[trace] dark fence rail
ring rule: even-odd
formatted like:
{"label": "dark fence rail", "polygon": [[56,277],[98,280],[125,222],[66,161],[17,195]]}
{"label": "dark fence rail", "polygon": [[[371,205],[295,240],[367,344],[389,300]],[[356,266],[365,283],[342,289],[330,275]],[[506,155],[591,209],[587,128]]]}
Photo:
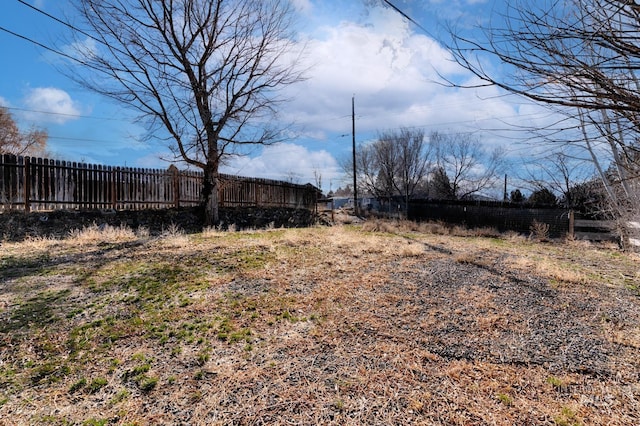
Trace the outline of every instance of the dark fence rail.
{"label": "dark fence rail", "polygon": [[569,236],[582,240],[597,241],[614,241],[638,251],[640,250],[640,221],[617,222],[612,220],[592,220],[567,209],[543,207],[532,207],[524,205],[500,202],[476,201],[421,200],[412,200],[409,206],[409,219],[419,221],[440,221],[451,224],[461,225],[471,228],[479,228],[490,227],[502,232],[513,231],[523,234],[529,234],[535,221],[549,225],[549,237],[558,238]]}
{"label": "dark fence rail", "polygon": [[409,219],[423,221],[440,221],[453,224],[460,224],[470,228],[480,228],[487,227],[494,228],[500,232],[513,231],[524,234],[529,233],[534,221],[549,224],[549,236],[555,238],[562,237],[570,233],[569,211],[565,209],[553,208],[533,208],[509,203],[476,201],[472,202],[428,200],[415,200],[410,202],[408,215]]}
{"label": "dark fence rail", "polygon": [[[202,171],[182,171],[173,166],[166,170],[105,166],[48,159],[0,155],[0,211],[9,209],[36,210],[73,209],[103,209],[132,210],[194,206],[200,203],[203,177]],[[219,179],[219,202],[221,207],[251,207],[258,206],[314,209],[318,190],[311,185],[300,185],[274,180],[242,177],[220,174]]]}

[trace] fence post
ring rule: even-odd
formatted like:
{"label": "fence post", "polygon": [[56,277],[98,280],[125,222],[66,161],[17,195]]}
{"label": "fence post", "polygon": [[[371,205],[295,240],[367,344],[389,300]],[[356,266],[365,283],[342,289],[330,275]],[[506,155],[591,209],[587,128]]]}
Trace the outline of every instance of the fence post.
{"label": "fence post", "polygon": [[117,177],[117,167],[113,167],[110,174],[111,182],[110,181],[111,191],[111,201],[113,211],[117,210],[117,185],[116,181]]}
{"label": "fence post", "polygon": [[180,186],[179,171],[176,166],[172,164],[168,167],[172,174],[172,180],[174,196],[174,200],[173,203],[175,208],[180,208]]}
{"label": "fence post", "polygon": [[569,234],[571,238],[575,237],[574,227],[575,223],[575,219],[574,212],[575,211],[571,210],[569,212]]}
{"label": "fence post", "polygon": [[30,157],[24,157],[24,196],[25,212],[30,212],[30,198],[29,200],[31,190],[31,186],[30,163]]}

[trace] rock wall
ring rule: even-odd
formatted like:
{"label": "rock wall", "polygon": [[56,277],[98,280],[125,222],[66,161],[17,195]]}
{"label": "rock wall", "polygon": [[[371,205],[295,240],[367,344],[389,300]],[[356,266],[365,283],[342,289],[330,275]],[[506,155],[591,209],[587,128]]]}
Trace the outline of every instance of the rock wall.
{"label": "rock wall", "polygon": [[[153,235],[158,235],[169,228],[176,226],[188,234],[202,231],[202,211],[198,208],[182,208],[177,209],[129,211],[99,210],[78,211],[58,210],[46,212],[25,213],[21,211],[5,211],[0,214],[0,241],[19,241],[29,237],[43,237],[64,238],[72,231],[95,225],[100,226],[108,225],[117,227],[124,226],[134,229],[145,228]],[[220,213],[220,228],[225,230],[231,227],[237,230],[272,227],[306,227],[315,223],[316,219],[314,212],[304,209],[268,208],[221,208]]]}

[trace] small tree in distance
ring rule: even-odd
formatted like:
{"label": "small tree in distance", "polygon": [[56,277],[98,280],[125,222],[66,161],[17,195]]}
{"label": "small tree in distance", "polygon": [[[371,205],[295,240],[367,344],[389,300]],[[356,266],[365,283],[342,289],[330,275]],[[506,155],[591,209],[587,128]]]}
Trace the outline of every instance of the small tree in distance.
{"label": "small tree in distance", "polygon": [[552,191],[547,188],[540,188],[532,193],[529,197],[527,201],[531,204],[535,206],[556,206],[558,202],[556,195]]}
{"label": "small tree in distance", "polygon": [[247,145],[275,143],[280,139],[280,131],[272,126],[278,103],[277,90],[302,79],[293,38],[293,6],[285,0],[73,0],[84,23],[83,34],[91,36],[92,40],[75,40],[75,55],[85,68],[72,68],[69,73],[84,86],[135,110],[159,139],[168,140],[176,158],[204,171],[203,198],[206,225],[218,223],[218,172],[221,162],[230,155],[242,153]]}
{"label": "small tree in distance", "polygon": [[524,203],[526,200],[525,196],[524,196],[520,190],[521,189],[517,189],[510,192],[510,201],[517,204]]}
{"label": "small tree in distance", "polygon": [[437,171],[447,176],[451,186],[451,194],[453,199],[465,199],[484,190],[492,188],[499,179],[504,166],[504,152],[498,148],[491,151],[486,150],[474,136],[468,133],[445,133],[433,132],[430,136],[430,143],[434,150],[437,166]]}
{"label": "small tree in distance", "polygon": [[450,180],[445,171],[442,167],[436,167],[433,171],[431,175],[431,181],[429,187],[428,186],[430,198],[447,200],[451,199],[455,199],[455,195],[453,191]]}
{"label": "small tree in distance", "polygon": [[21,131],[12,116],[8,109],[4,107],[0,107],[0,154],[11,154],[21,156],[29,156],[44,155],[46,151],[46,144],[48,136],[46,131],[38,129],[32,129],[26,132]]}
{"label": "small tree in distance", "polygon": [[[395,196],[401,197],[405,205],[405,212],[408,207],[408,203],[415,193],[420,184],[424,182],[430,170],[432,162],[432,149],[425,139],[424,131],[417,129],[404,129],[382,132],[378,134],[378,139],[369,144],[361,145],[356,152],[356,158],[359,184],[367,191],[379,199],[390,199]],[[345,173],[353,169],[348,160],[344,165]]]}

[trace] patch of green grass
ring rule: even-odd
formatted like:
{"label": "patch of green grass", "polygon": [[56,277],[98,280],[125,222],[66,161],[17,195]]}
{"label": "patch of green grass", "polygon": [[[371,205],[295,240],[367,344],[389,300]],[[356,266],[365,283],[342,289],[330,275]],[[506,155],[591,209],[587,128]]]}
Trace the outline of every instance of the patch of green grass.
{"label": "patch of green grass", "polygon": [[125,400],[130,396],[130,392],[126,389],[121,389],[123,390],[118,391],[114,396],[109,402],[110,405],[115,405]]}
{"label": "patch of green grass", "polygon": [[197,356],[197,364],[201,366],[202,366],[208,362],[210,358],[210,355],[208,350],[202,350],[204,351],[200,351]]}
{"label": "patch of green grass", "polygon": [[57,320],[55,313],[56,305],[62,301],[70,294],[70,290],[67,289],[56,292],[46,291],[21,303],[12,313],[8,321],[4,321],[0,323],[0,333],[8,333],[20,330],[23,330],[34,327],[43,327]]}
{"label": "patch of green grass", "polygon": [[110,360],[108,372],[112,374],[121,363],[120,359],[114,358]]}
{"label": "patch of green grass", "polygon": [[82,425],[85,426],[104,426],[108,424],[110,420],[106,419],[96,419],[92,418],[87,420],[83,421]]}
{"label": "patch of green grass", "polygon": [[88,391],[91,393],[95,393],[97,392],[108,384],[108,382],[106,378],[102,377],[97,377],[90,382],[88,386]]}
{"label": "patch of green grass", "polygon": [[190,267],[184,263],[160,262],[142,262],[133,261],[118,262],[100,271],[99,284],[95,284],[93,290],[96,291],[119,290],[123,293],[119,299],[124,303],[148,311],[156,309],[165,309],[171,306],[187,306],[192,302],[188,296],[189,292],[201,288],[207,284],[206,280],[202,279],[206,273],[206,267]]}
{"label": "patch of green grass", "polygon": [[148,392],[155,388],[158,382],[158,378],[154,376],[143,375],[137,376],[136,383],[140,390],[144,392]]}
{"label": "patch of green grass", "polygon": [[248,328],[244,328],[233,332],[229,334],[227,340],[229,343],[233,343],[241,341],[244,341],[248,343],[251,341],[251,330]]}
{"label": "patch of green grass", "polygon": [[583,424],[579,420],[576,413],[570,408],[565,406],[566,407],[562,407],[561,413],[553,418],[554,422],[557,426],[580,426]]}
{"label": "patch of green grass", "polygon": [[35,367],[31,375],[31,380],[35,385],[44,381],[48,383],[53,383],[58,381],[70,373],[70,369],[68,365],[64,363],[58,363],[54,361],[49,361]]}
{"label": "patch of green grass", "polygon": [[203,396],[203,395],[202,391],[198,390],[194,391],[189,397],[189,401],[193,403],[196,403],[202,400]]}
{"label": "patch of green grass", "polygon": [[302,320],[304,320],[292,314],[291,313],[289,309],[284,309],[281,314],[277,315],[276,317],[276,321],[285,320],[287,320],[294,323]]}
{"label": "patch of green grass", "polygon": [[223,318],[219,325],[218,326],[218,331],[217,335],[218,339],[222,340],[226,340],[228,338],[230,331],[231,333],[234,329],[234,328],[229,318]]}
{"label": "patch of green grass", "polygon": [[560,389],[566,386],[565,382],[557,377],[551,376],[546,379],[547,383],[551,385],[556,389]]}
{"label": "patch of green grass", "polygon": [[503,404],[507,406],[511,406],[513,405],[513,401],[511,397],[508,395],[503,393],[499,393],[498,395],[497,393],[497,399]]}
{"label": "patch of green grass", "polygon": [[130,370],[129,375],[133,377],[146,373],[150,370],[151,366],[150,364],[146,363],[141,365],[137,366]]}
{"label": "patch of green grass", "polygon": [[33,256],[5,256],[0,259],[0,276],[7,278],[15,278],[27,276],[40,275],[50,270],[51,257],[49,251],[42,253],[37,253]]}
{"label": "patch of green grass", "polygon": [[82,377],[82,378],[72,384],[69,389],[69,393],[74,393],[80,390],[86,386],[87,382],[86,378]]}
{"label": "patch of green grass", "polygon": [[78,326],[71,330],[67,344],[71,355],[74,356],[81,351],[100,346],[103,348],[109,348],[115,342],[123,337],[127,332],[127,328],[132,327],[137,327],[137,325],[127,324],[126,320],[117,320],[111,316],[104,319],[100,319]]}
{"label": "patch of green grass", "polygon": [[141,353],[133,354],[132,360],[142,363],[141,364],[133,367],[132,369],[128,370],[123,374],[122,379],[124,381],[131,381],[137,385],[140,390],[147,392],[156,387],[159,378],[146,374],[150,371],[152,360]]}
{"label": "patch of green grass", "polygon": [[84,312],[84,308],[76,308],[78,309],[74,309],[68,312],[65,316],[67,319],[71,319],[80,314],[83,312]]}
{"label": "patch of green grass", "polygon": [[259,246],[250,246],[219,253],[210,257],[210,261],[215,271],[222,274],[252,270],[264,269],[269,263],[275,260],[275,253],[271,252],[267,247]]}

